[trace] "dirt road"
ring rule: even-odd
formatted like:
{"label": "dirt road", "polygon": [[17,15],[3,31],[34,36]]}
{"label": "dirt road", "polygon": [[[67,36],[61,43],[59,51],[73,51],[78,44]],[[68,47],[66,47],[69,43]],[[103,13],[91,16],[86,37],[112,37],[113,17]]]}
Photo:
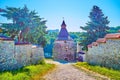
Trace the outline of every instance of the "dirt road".
{"label": "dirt road", "polygon": [[88,74],[83,71],[80,70],[76,68],[70,63],[66,64],[62,64],[54,61],[55,62],[51,61],[46,61],[49,63],[53,63],[57,65],[56,69],[51,72],[48,73],[48,74],[43,77],[45,80],[96,80],[96,79],[92,77]]}

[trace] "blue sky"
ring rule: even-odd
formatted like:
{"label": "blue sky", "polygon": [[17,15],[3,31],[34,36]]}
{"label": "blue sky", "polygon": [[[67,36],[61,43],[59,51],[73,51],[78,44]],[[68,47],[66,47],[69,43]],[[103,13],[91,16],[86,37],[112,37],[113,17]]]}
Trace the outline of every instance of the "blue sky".
{"label": "blue sky", "polygon": [[[64,16],[65,23],[66,21],[68,31],[72,31],[76,32],[77,31],[81,31],[80,26],[85,26],[85,22],[86,24],[88,20],[89,21],[88,15],[89,17],[89,12],[90,12],[94,4],[100,7],[105,15],[106,16],[108,16],[108,19],[110,22],[109,26],[116,26],[120,25],[120,0],[0,0],[0,8],[5,8],[6,6],[17,7],[22,7],[26,4],[29,9],[32,10],[36,10],[40,16],[41,17],[45,18],[47,20],[47,24],[48,29],[60,29],[60,26],[62,22]],[[5,19],[6,18],[0,17],[0,18],[0,23],[6,22],[10,22]]]}

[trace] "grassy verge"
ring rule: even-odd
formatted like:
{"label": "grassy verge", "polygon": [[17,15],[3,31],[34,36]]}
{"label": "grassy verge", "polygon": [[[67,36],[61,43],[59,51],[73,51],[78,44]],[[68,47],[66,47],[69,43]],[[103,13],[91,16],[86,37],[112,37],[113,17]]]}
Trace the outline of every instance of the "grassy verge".
{"label": "grassy verge", "polygon": [[44,75],[49,71],[53,69],[55,66],[54,64],[37,64],[39,65],[35,65],[27,66],[15,71],[12,71],[0,72],[0,80],[40,80],[42,77]]}
{"label": "grassy verge", "polygon": [[109,69],[104,67],[96,66],[89,65],[88,63],[84,62],[77,62],[75,65],[76,67],[83,68],[87,70],[92,71],[99,74],[106,76],[112,80],[120,80],[120,71],[119,70],[117,71],[118,70]]}

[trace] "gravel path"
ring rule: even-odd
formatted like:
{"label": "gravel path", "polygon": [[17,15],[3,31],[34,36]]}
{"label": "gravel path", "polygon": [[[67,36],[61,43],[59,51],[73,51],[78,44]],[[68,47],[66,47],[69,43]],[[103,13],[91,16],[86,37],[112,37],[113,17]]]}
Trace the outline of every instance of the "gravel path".
{"label": "gravel path", "polygon": [[56,69],[51,72],[50,72],[42,78],[46,79],[44,80],[97,80],[86,73],[80,70],[79,70],[73,66],[71,65],[73,64],[68,63],[70,64],[61,64],[57,62],[48,62],[51,63],[55,63],[57,65]]}

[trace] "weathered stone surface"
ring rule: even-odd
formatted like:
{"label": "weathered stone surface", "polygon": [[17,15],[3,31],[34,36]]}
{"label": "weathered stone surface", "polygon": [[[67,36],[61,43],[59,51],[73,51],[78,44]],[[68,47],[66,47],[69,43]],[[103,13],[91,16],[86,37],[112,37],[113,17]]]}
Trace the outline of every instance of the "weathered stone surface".
{"label": "weathered stone surface", "polygon": [[38,63],[36,62],[44,58],[44,55],[43,48],[38,47],[33,49],[31,44],[19,44],[15,45],[14,42],[15,41],[9,40],[0,40],[0,71],[8,70],[12,70],[20,68],[24,66],[28,66],[27,65]]}
{"label": "weathered stone surface", "polygon": [[88,53],[87,51],[86,58],[88,63],[98,65],[107,67],[116,69],[120,69],[120,39],[107,39],[106,43],[99,43],[98,46],[92,46],[92,48],[88,48]]}
{"label": "weathered stone surface", "polygon": [[32,48],[30,44],[26,44],[28,45],[15,45],[15,57],[18,63],[18,65],[16,66],[20,67],[25,66],[30,64],[30,57],[32,53]]}
{"label": "weathered stone surface", "polygon": [[31,61],[34,65],[35,64],[39,62],[38,61],[43,59],[44,57],[44,55],[43,48],[39,47],[35,48],[32,48]]}
{"label": "weathered stone surface", "polygon": [[69,61],[74,61],[76,57],[76,47],[74,41],[55,41],[54,45],[55,43],[53,50],[53,56],[54,60],[58,60]]}
{"label": "weathered stone surface", "polygon": [[3,71],[7,69],[7,70],[11,70],[15,68],[14,66],[16,63],[15,57],[14,54],[14,41],[12,41],[0,40],[0,70]]}

